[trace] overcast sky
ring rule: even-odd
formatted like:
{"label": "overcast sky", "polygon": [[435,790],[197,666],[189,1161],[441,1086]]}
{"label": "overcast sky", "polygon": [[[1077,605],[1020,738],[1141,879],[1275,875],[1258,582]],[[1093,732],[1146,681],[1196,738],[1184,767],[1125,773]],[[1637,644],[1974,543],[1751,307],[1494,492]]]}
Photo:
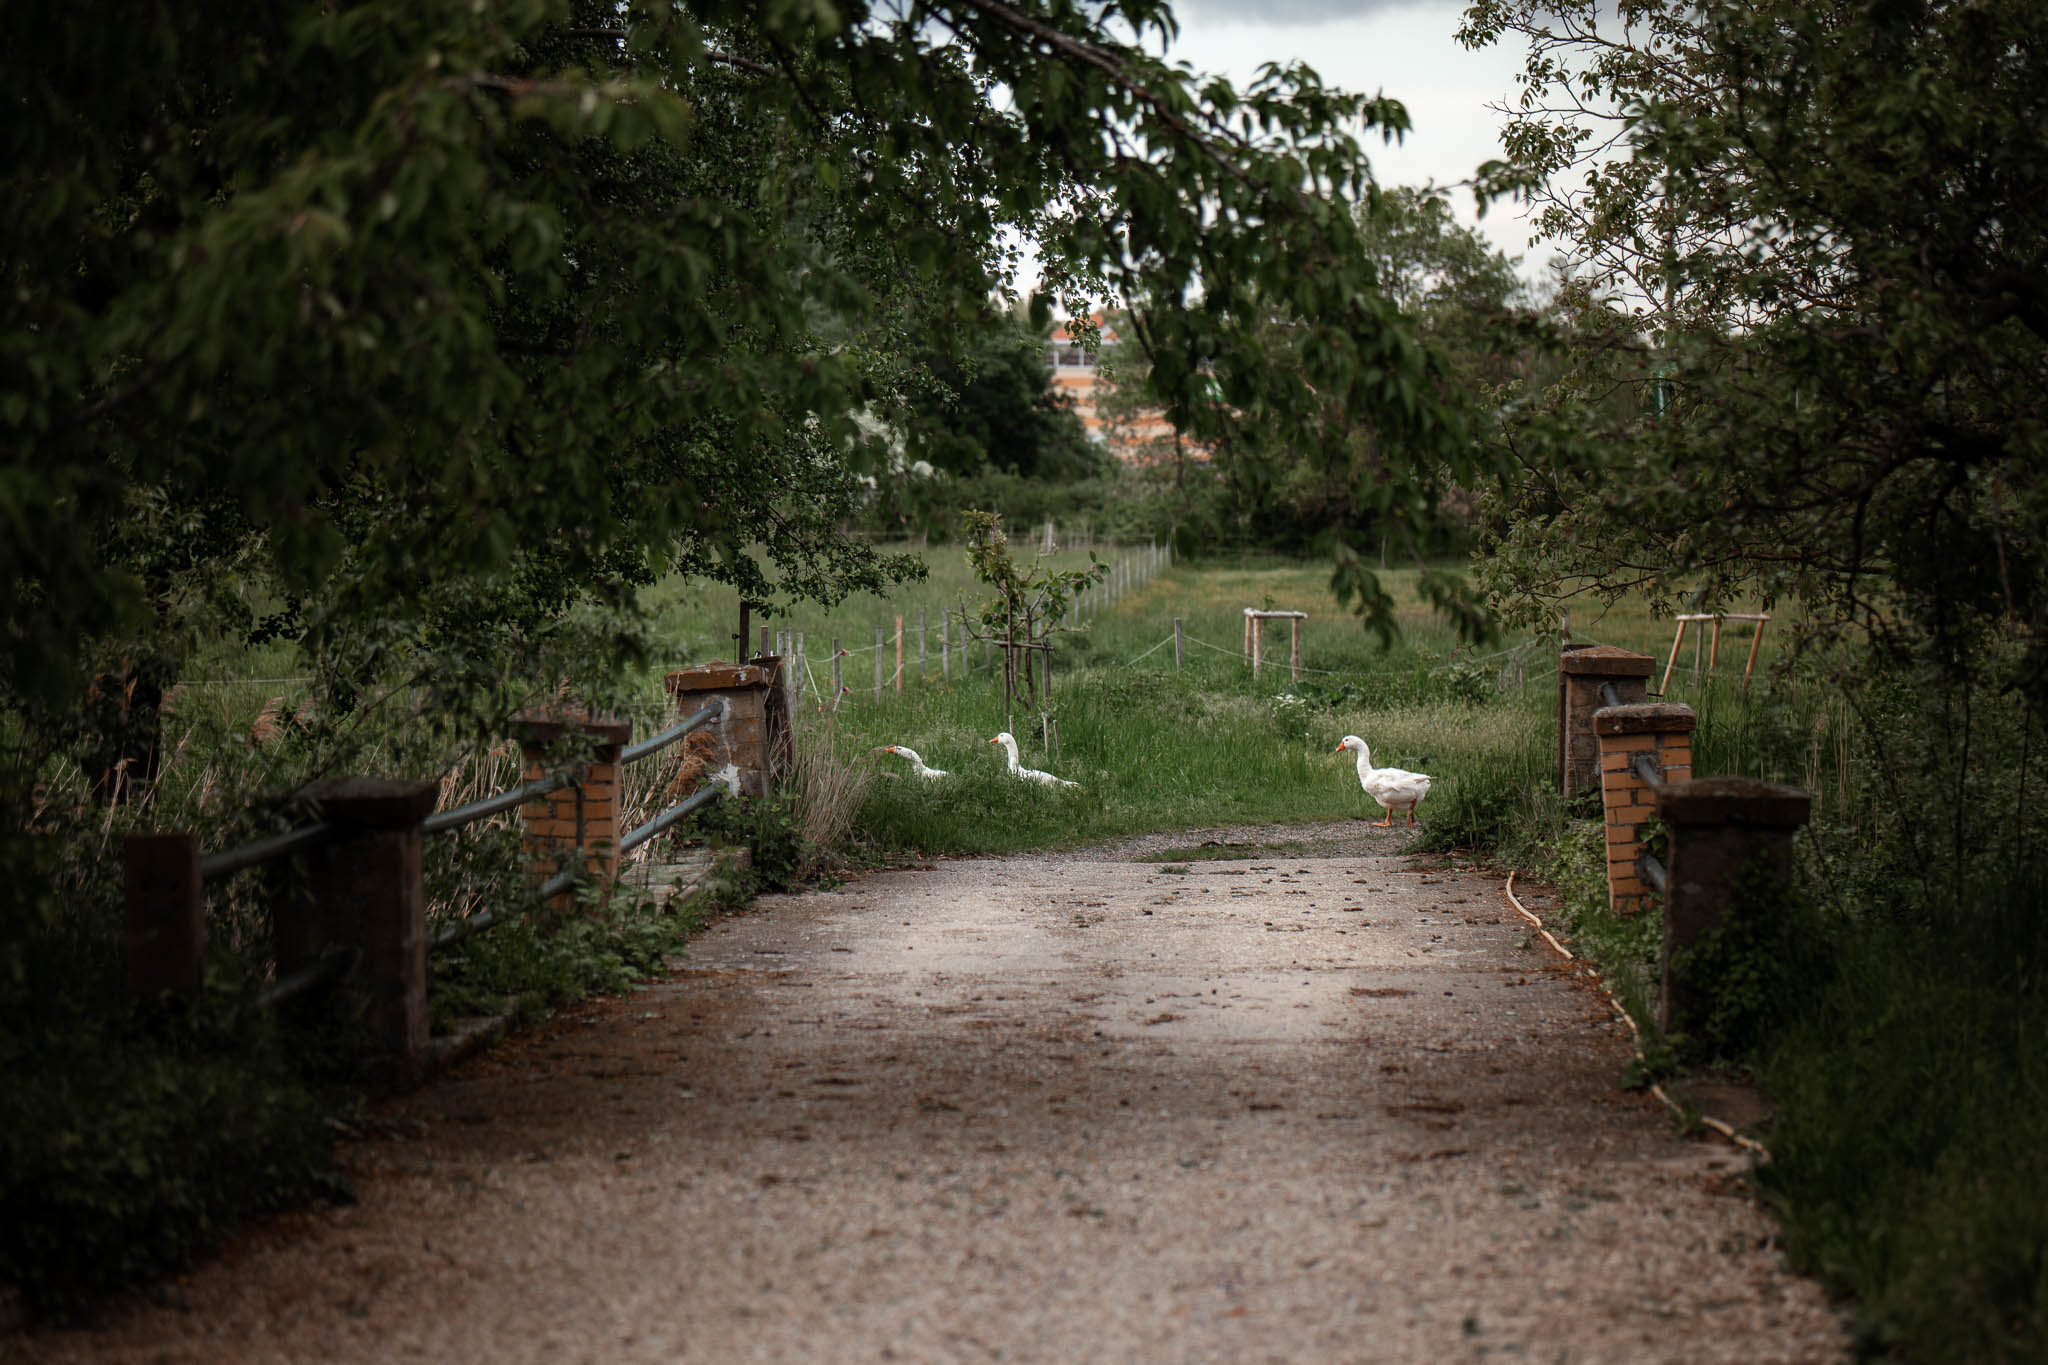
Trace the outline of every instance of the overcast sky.
{"label": "overcast sky", "polygon": [[[1174,7],[1183,32],[1167,56],[1243,85],[1263,62],[1306,62],[1332,87],[1391,96],[1406,105],[1415,130],[1398,146],[1371,145],[1375,174],[1383,185],[1434,183],[1445,186],[1469,179],[1479,163],[1502,156],[1497,136],[1503,118],[1487,106],[1509,99],[1524,52],[1518,43],[1468,52],[1454,37],[1463,9],[1462,0],[1178,0]],[[1505,201],[1494,203],[1483,219],[1475,219],[1470,190],[1454,193],[1451,202],[1464,221],[1473,222],[1504,252],[1522,258],[1524,277],[1537,278],[1549,249],[1530,249],[1521,207]]]}

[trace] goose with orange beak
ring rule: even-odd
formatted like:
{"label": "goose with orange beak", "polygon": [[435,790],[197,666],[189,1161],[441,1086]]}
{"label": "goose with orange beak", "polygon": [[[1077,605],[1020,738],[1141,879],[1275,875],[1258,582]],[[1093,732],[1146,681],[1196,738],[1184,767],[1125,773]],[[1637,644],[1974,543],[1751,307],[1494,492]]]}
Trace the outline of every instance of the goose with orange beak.
{"label": "goose with orange beak", "polygon": [[1391,827],[1393,812],[1406,809],[1409,827],[1415,826],[1415,807],[1427,796],[1433,779],[1428,775],[1395,768],[1376,768],[1372,766],[1370,751],[1365,741],[1355,735],[1346,735],[1335,752],[1355,750],[1357,754],[1357,775],[1362,789],[1384,809],[1386,817],[1378,823],[1382,827]]}

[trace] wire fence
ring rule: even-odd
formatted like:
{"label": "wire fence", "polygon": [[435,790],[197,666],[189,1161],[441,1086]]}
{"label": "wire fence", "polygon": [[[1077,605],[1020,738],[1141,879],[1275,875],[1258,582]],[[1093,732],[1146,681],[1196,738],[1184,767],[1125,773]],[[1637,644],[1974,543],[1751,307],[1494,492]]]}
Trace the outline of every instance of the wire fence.
{"label": "wire fence", "polygon": [[[759,654],[784,657],[787,703],[826,712],[870,698],[879,704],[890,693],[902,694],[912,685],[1003,672],[1005,651],[1025,648],[1024,642],[990,635],[967,609],[944,608],[933,618],[929,610],[894,612],[875,625],[871,639],[860,626],[841,636],[828,634],[829,628],[760,627]],[[1153,544],[1118,551],[1105,562],[1105,576],[1075,594],[1059,624],[1081,627],[1110,611],[1175,564],[1169,546]],[[1368,682],[1373,672],[1363,667],[1331,667],[1290,660],[1252,659],[1252,648],[1226,647],[1185,631],[1176,620],[1176,630],[1131,657],[1109,663],[1110,668],[1135,668],[1174,645],[1174,670],[1183,668],[1182,650],[1192,649],[1240,662],[1256,676],[1267,667],[1288,669],[1291,678],[1310,677]],[[1557,673],[1555,662],[1535,670],[1529,667],[1547,639],[1532,638],[1485,654],[1456,655],[1426,668],[1432,677],[1457,669],[1490,669],[1501,692],[1522,689]],[[210,687],[286,685],[312,680],[301,678],[188,680],[177,686]],[[665,702],[653,700],[637,707],[630,702],[608,708],[623,717],[650,718],[661,715]],[[682,669],[684,661],[661,665],[663,669]],[[1602,643],[1578,634],[1577,643]]]}

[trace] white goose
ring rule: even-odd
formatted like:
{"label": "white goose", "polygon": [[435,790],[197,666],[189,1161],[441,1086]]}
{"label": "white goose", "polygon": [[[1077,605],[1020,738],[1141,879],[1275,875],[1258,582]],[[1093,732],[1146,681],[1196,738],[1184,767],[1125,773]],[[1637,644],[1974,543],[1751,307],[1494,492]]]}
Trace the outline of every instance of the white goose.
{"label": "white goose", "polygon": [[907,759],[910,763],[913,771],[918,777],[929,780],[941,779],[951,775],[948,771],[928,767],[917,752],[907,747],[898,745],[882,746],[882,751],[898,755]]}
{"label": "white goose", "polygon": [[1077,783],[1059,778],[1050,773],[1021,766],[1017,742],[1009,732],[1005,731],[992,738],[990,743],[1001,745],[1007,754],[1008,770],[1012,775],[1048,786],[1077,787]]}
{"label": "white goose", "polygon": [[1390,827],[1395,810],[1407,809],[1409,826],[1415,825],[1415,808],[1428,793],[1432,780],[1429,775],[1393,768],[1373,768],[1366,742],[1356,735],[1346,735],[1336,751],[1357,750],[1357,773],[1361,788],[1387,811],[1379,826]]}

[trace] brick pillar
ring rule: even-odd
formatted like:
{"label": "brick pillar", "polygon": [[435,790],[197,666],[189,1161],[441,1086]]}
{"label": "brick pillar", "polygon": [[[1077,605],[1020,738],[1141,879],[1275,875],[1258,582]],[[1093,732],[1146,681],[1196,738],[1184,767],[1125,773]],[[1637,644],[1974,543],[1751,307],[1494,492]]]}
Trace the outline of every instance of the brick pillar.
{"label": "brick pillar", "polygon": [[278,905],[275,960],[280,979],[313,964],[329,948],[356,948],[361,956],[337,988],[341,1009],[359,1021],[373,1054],[373,1069],[382,1083],[404,1087],[418,1080],[428,1039],[425,904],[422,822],[438,803],[438,782],[339,776],[314,783],[297,793],[324,819],[345,827],[341,837],[298,856],[299,890]]}
{"label": "brick pillar", "polygon": [[[535,875],[542,882],[575,860],[580,847],[584,870],[607,884],[618,875],[618,762],[621,751],[631,738],[631,723],[545,713],[530,713],[514,718],[522,753],[521,782],[537,781],[559,770],[564,760],[578,763],[579,780],[521,807],[527,851],[536,857]],[[566,909],[574,900],[567,892],[550,902],[555,909]]]}
{"label": "brick pillar", "polygon": [[1608,704],[1602,694],[1602,685],[1612,683],[1623,705],[1639,704],[1646,700],[1646,681],[1656,666],[1653,656],[1609,646],[1570,647],[1560,655],[1559,690],[1559,777],[1561,793],[1568,799],[1600,789],[1600,747],[1593,725],[1594,714]]}
{"label": "brick pillar", "polygon": [[188,833],[147,833],[124,835],[124,894],[126,909],[126,986],[130,996],[151,996],[166,990],[196,995],[202,985],[206,934],[198,837]]}
{"label": "brick pillar", "polygon": [[1604,708],[1594,714],[1594,728],[1599,747],[1610,906],[1616,913],[1634,914],[1650,890],[1641,880],[1636,864],[1641,851],[1641,824],[1655,811],[1652,790],[1630,766],[1637,755],[1647,753],[1663,767],[1665,782],[1691,779],[1691,735],[1697,719],[1691,707],[1680,704],[1647,703]]}
{"label": "brick pillar", "polygon": [[688,716],[715,699],[725,700],[725,713],[706,730],[714,745],[706,757],[707,771],[715,774],[729,764],[738,770],[738,794],[750,796],[767,796],[790,766],[792,753],[789,717],[777,679],[781,660],[761,655],[748,664],[712,663],[666,675],[666,687],[680,715]]}
{"label": "brick pillar", "polygon": [[1665,903],[1659,1026],[1667,1031],[1685,1031],[1712,1011],[1713,1002],[1702,986],[1685,980],[1682,965],[1675,973],[1672,961],[1701,936],[1722,923],[1746,877],[1764,877],[1783,882],[1791,878],[1794,834],[1810,819],[1812,799],[1804,790],[1746,778],[1722,777],[1677,783],[1658,791],[1655,809],[1669,830],[1667,898]]}

